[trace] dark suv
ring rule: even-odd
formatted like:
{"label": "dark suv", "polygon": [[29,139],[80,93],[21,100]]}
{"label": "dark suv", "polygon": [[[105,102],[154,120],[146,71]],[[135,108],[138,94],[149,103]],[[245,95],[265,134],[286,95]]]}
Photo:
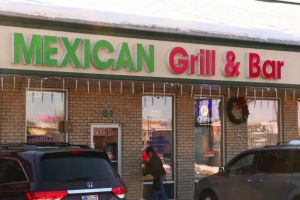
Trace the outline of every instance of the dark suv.
{"label": "dark suv", "polygon": [[266,200],[300,200],[300,145],[279,145],[277,146],[271,146],[257,149],[249,150],[243,152],[231,160],[225,167],[221,167],[218,173],[200,180],[196,185],[195,200]]}
{"label": "dark suv", "polygon": [[106,154],[97,150],[91,149],[85,146],[60,145],[37,145],[20,144],[16,145],[0,145],[0,199],[3,200],[114,200],[125,199],[126,190],[124,185],[119,176],[111,165]]}

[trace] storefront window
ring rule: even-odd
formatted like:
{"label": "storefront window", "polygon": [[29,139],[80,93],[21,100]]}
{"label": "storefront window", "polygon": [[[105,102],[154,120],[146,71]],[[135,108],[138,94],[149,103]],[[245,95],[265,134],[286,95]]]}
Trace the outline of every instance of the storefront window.
{"label": "storefront window", "polygon": [[[164,167],[166,172],[166,180],[173,180],[173,124],[173,106],[172,97],[168,96],[167,97],[161,96],[143,96],[143,125],[142,129],[143,131],[143,148],[146,149],[150,144],[160,157],[163,162]],[[145,176],[145,180],[149,180],[149,177]]]}
{"label": "storefront window", "polygon": [[278,114],[279,116],[278,109],[278,100],[259,100],[249,99],[248,102],[249,114],[247,122],[248,140],[248,149],[262,147],[266,145],[276,145],[279,140],[279,125]]}
{"label": "storefront window", "polygon": [[65,128],[64,124],[65,120],[65,92],[45,91],[26,91],[26,106],[27,138],[27,142],[61,142],[65,141]]}
{"label": "storefront window", "polygon": [[221,150],[222,128],[222,121],[219,112],[219,107],[221,103],[221,99],[211,99],[204,98],[200,99],[195,99],[194,109],[195,111],[195,166],[195,175],[196,179],[210,175],[214,173],[218,172],[219,166],[221,166],[221,162],[222,158]]}

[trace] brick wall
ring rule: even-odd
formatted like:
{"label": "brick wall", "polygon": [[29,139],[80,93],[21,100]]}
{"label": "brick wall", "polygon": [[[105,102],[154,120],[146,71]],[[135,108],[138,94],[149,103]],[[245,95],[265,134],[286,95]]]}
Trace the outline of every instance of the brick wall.
{"label": "brick wall", "polygon": [[283,131],[283,141],[286,142],[287,142],[293,139],[299,139],[298,130],[298,114],[297,101],[293,100],[289,99],[291,100],[283,100],[282,103],[282,115],[283,123],[282,121]]}
{"label": "brick wall", "polygon": [[247,150],[248,146],[247,128],[245,124],[239,125],[234,124],[229,120],[226,109],[226,102],[228,101],[228,97],[227,96],[225,97],[224,108],[225,108],[224,113],[224,128],[225,148],[225,162],[223,163],[226,163],[232,159],[233,157],[242,151]]}
{"label": "brick wall", "polygon": [[176,96],[176,109],[175,107],[176,114],[176,144],[177,148],[176,152],[177,162],[176,166],[177,172],[176,176],[177,178],[176,183],[177,181],[177,200],[190,200],[194,198],[194,187],[195,181],[194,183],[195,177],[194,173],[195,144],[194,139],[195,135],[194,130],[194,98],[189,96]]}
{"label": "brick wall", "polygon": [[[137,94],[133,95],[128,91],[124,91],[121,95],[119,90],[112,90],[112,93],[106,90],[102,90],[100,94],[98,91],[87,93],[86,88],[85,91],[81,91],[77,92],[71,89],[68,94],[69,104],[68,106],[69,120],[74,125],[73,129],[74,131],[70,133],[70,143],[86,144],[90,144],[90,133],[91,123],[119,123],[122,127],[122,178],[125,183],[128,190],[127,198],[130,200],[135,200],[142,197],[142,179],[141,160],[142,138],[142,100],[141,96]],[[101,112],[109,106],[113,111],[113,116],[109,118],[102,116]]]}
{"label": "brick wall", "polygon": [[0,143],[10,143],[25,142],[25,113],[26,109],[25,98],[25,90],[19,88],[15,90],[11,89],[5,89],[2,91],[0,91],[0,133],[1,139]]}

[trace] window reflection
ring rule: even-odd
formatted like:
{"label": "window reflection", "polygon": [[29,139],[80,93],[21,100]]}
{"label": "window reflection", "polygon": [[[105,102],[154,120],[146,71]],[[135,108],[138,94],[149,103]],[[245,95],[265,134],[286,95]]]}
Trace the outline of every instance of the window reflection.
{"label": "window reflection", "polygon": [[[169,96],[144,96],[143,99],[143,111],[142,109],[143,119],[142,131],[143,137],[143,150],[145,150],[149,145],[153,146],[155,150],[163,162],[164,167],[166,172],[166,180],[173,180],[173,162],[174,158],[173,147],[173,98]],[[152,180],[153,178],[149,175],[144,177],[144,180]],[[143,151],[142,159],[147,159],[145,154]]]}
{"label": "window reflection", "polygon": [[222,131],[221,124],[221,118],[219,112],[219,108],[221,101],[220,99],[196,99],[194,104],[195,118],[195,164],[195,176],[197,179],[218,172],[218,169],[221,164],[221,135]]}
{"label": "window reflection", "polygon": [[65,129],[64,125],[65,119],[65,92],[43,91],[26,91],[26,106],[27,138],[27,142],[61,142],[65,141]]}
{"label": "window reflection", "polygon": [[249,99],[248,102],[249,114],[247,122],[248,140],[248,148],[255,148],[262,147],[266,145],[277,145],[279,137],[278,114],[278,100],[257,100]]}

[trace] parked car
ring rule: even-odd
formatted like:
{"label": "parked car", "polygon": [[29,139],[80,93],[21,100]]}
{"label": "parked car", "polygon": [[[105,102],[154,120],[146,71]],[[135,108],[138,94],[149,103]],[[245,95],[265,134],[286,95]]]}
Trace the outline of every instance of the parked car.
{"label": "parked car", "polygon": [[86,146],[74,146],[66,144],[62,144],[40,145],[17,144],[15,145],[0,145],[0,199],[7,200],[116,200],[125,199],[126,189],[124,184],[110,163],[106,154],[97,150],[91,149]]}
{"label": "parked car", "polygon": [[245,151],[233,158],[225,167],[221,167],[218,173],[202,179],[196,184],[195,195],[195,200],[267,200],[300,200],[300,143],[295,142],[288,145],[269,146],[262,148],[254,149]]}

